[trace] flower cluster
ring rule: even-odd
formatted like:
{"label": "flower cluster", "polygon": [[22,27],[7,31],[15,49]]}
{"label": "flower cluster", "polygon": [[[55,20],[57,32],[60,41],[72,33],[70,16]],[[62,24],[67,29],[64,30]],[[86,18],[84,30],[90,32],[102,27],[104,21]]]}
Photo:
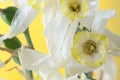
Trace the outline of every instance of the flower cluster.
{"label": "flower cluster", "polygon": [[[115,80],[115,75],[116,67],[113,59],[112,56],[120,56],[119,53],[120,44],[119,43],[120,38],[118,35],[114,34],[109,30],[106,27],[107,22],[109,18],[115,16],[115,10],[100,10],[99,7],[99,0],[13,0],[14,4],[17,5],[18,9],[12,21],[11,26],[11,27],[8,33],[0,37],[0,44],[2,45],[3,41],[7,39],[8,38],[12,38],[25,31],[33,20],[39,13],[39,12],[43,11],[44,36],[45,36],[47,44],[49,50],[49,54],[47,55],[39,51],[33,50],[35,49],[30,49],[23,46],[19,48],[19,57],[21,64],[24,68],[29,70],[33,70],[42,77],[43,80],[88,80],[89,78],[83,73],[89,73],[87,72],[98,70],[102,70],[104,73],[103,80]],[[60,69],[61,68],[65,68],[67,77],[65,78],[59,73],[58,69]],[[111,64],[111,67],[108,66]]]}

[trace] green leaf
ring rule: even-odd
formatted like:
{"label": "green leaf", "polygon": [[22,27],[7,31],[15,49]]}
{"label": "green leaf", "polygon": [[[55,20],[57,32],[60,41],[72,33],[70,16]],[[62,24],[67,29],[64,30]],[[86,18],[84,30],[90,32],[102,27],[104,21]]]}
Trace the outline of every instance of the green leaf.
{"label": "green leaf", "polygon": [[4,41],[4,46],[9,49],[14,50],[15,50],[21,47],[21,43],[18,38],[14,37],[13,38],[4,40],[3,43]]}
{"label": "green leaf", "polygon": [[21,65],[19,58],[17,56],[13,56],[13,58],[14,62],[20,65]]}
{"label": "green leaf", "polygon": [[17,8],[15,7],[8,7],[5,9],[4,10],[1,15],[2,19],[9,25],[11,25],[12,21],[17,10]]}

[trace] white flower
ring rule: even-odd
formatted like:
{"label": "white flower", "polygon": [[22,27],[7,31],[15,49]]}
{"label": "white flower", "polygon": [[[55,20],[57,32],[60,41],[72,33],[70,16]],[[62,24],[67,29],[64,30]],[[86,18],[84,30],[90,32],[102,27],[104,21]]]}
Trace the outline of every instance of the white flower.
{"label": "white flower", "polygon": [[19,5],[19,7],[15,15],[11,25],[10,29],[8,33],[1,37],[0,38],[0,43],[7,38],[11,38],[18,35],[19,34],[23,32],[27,29],[30,24],[38,14],[41,9],[44,5],[44,1],[42,0],[15,0],[13,1],[17,4],[15,5]]}
{"label": "white flower", "polygon": [[[100,39],[101,43],[100,41],[101,46],[99,48],[97,47],[99,50],[100,51],[101,48],[105,50],[104,52],[104,56],[101,53],[103,52],[99,52],[99,54],[102,55],[99,59],[95,58],[99,56],[96,54],[97,56],[93,57],[89,56],[90,57],[86,58],[86,55],[83,55],[83,56],[85,60],[81,63],[85,63],[84,64],[78,63],[79,61],[72,56],[71,49],[74,44],[74,42],[73,41],[76,30],[76,29],[78,26],[78,21],[76,21],[73,23],[69,23],[70,21],[69,19],[64,17],[64,15],[58,12],[55,17],[51,21],[47,21],[46,19],[45,30],[45,34],[47,41],[50,54],[51,55],[46,55],[46,56],[38,60],[35,60],[38,58],[32,57],[27,51],[25,54],[21,54],[25,52],[21,52],[20,56],[21,62],[25,68],[35,70],[35,71],[41,73],[42,75],[42,70],[46,70],[47,66],[49,68],[55,69],[67,66],[68,75],[72,76],[76,74],[77,73],[87,72],[92,70],[96,67],[99,67],[97,66],[89,65],[84,62],[89,60],[86,60],[89,58],[93,59],[93,64],[96,64],[94,60],[98,61],[99,64],[99,60],[103,61],[104,62],[99,65],[100,67],[106,60],[105,61],[108,52],[107,51],[110,51],[112,48],[109,50],[107,49],[109,48],[102,48],[107,46],[107,43],[103,41],[106,41],[106,39],[110,38],[110,37],[105,35],[109,35],[107,34],[101,34],[103,31],[104,33],[106,32],[106,28],[105,28],[107,20],[112,16],[114,16],[114,11],[99,11],[98,13],[93,16],[87,17],[81,21],[86,24],[85,26],[89,29],[91,29],[91,32],[85,32],[91,35],[92,34],[94,35],[95,33],[95,37],[92,38],[98,39],[96,38],[96,34],[100,36],[100,37],[103,35],[107,37],[106,38],[102,40]],[[34,54],[34,55],[39,57],[39,54],[35,54],[37,52],[33,52]],[[94,48],[96,47],[92,46],[91,51]],[[38,68],[43,65],[44,66],[40,69]],[[78,37],[79,41],[80,39],[79,38],[83,38],[84,39],[83,37]],[[47,73],[48,71],[48,70],[44,72]],[[87,37],[86,40],[88,40]],[[85,19],[87,18],[88,20]],[[83,32],[78,32],[81,33]],[[113,35],[112,32],[111,34]],[[108,42],[110,41],[109,39]],[[21,50],[24,51],[26,50]],[[92,51],[95,52],[97,51]],[[44,68],[46,69],[41,69]],[[116,36],[115,34],[114,36]],[[94,56],[94,54],[92,55]],[[31,61],[32,59],[32,63]],[[105,43],[102,43],[103,42]],[[78,54],[79,56],[79,53]]]}
{"label": "white flower", "polygon": [[48,21],[47,22],[53,19],[56,14],[56,13],[60,11],[60,13],[61,13],[66,17],[73,21],[79,19],[81,19],[87,16],[90,16],[96,13],[98,9],[99,4],[99,0],[46,0],[46,4],[44,8],[43,7],[44,15],[44,20]]}
{"label": "white flower", "polygon": [[[91,32],[85,31],[81,31],[75,34],[73,41],[73,43],[71,51],[73,57],[75,61],[73,62],[75,63],[72,63],[68,65],[67,64],[68,71],[67,69],[69,75],[73,75],[74,74],[69,72],[74,71],[74,73],[75,73],[79,72],[80,66],[78,63],[82,63],[95,68],[100,66],[103,65],[102,68],[104,71],[104,72],[108,74],[111,79],[115,79],[116,67],[113,60],[111,56],[112,55],[110,54],[115,55],[113,54],[118,55],[114,52],[118,52],[119,50],[119,45],[117,48],[118,43],[117,44],[115,47],[116,42],[118,42],[117,40],[120,40],[120,37],[114,34],[105,28],[106,27],[106,23],[107,23],[109,17],[114,16],[115,12],[116,11],[100,11],[97,15],[92,17],[88,18],[85,20],[86,21],[85,24],[86,22],[86,27],[91,30]],[[90,19],[93,19],[93,21],[90,21]],[[111,65],[113,66],[109,67],[111,63]],[[76,64],[75,60],[76,61],[78,62]],[[88,23],[87,20],[87,19],[88,19]],[[112,38],[115,37],[114,39]],[[113,53],[111,53],[112,51]]]}
{"label": "white flower", "polygon": [[33,50],[31,49],[27,49],[23,47],[22,47],[20,52],[19,55],[20,60],[23,67],[23,68],[33,70],[39,74],[41,75],[44,80],[87,80],[86,76],[82,73],[82,75],[81,73],[82,79],[79,74],[77,74],[73,76],[66,78],[65,78],[62,76],[60,74],[57,69],[53,68],[52,69],[52,65],[55,65],[56,64],[53,58],[49,56],[46,56],[45,54],[38,51]]}

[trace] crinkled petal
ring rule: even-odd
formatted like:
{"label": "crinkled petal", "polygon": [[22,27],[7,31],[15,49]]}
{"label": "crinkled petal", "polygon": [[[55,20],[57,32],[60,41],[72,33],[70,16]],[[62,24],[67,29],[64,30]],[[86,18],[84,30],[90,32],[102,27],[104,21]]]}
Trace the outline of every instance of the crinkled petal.
{"label": "crinkled petal", "polygon": [[24,48],[21,48],[20,52],[19,50],[19,55],[20,61],[22,65],[25,69],[33,70],[36,71],[37,74],[39,70],[41,65],[48,66],[48,67],[57,69],[58,68],[64,67],[70,60],[68,60],[62,59],[64,58],[60,55],[62,54],[57,54],[53,56],[51,55],[45,55],[45,54],[35,50],[29,49],[27,49],[23,47]]}
{"label": "crinkled petal", "polygon": [[62,43],[63,44],[62,47],[62,53],[61,53],[66,60],[68,58],[72,56],[71,55],[70,52],[71,54],[71,50],[73,43],[73,38],[75,33],[78,26],[78,21],[75,21],[74,23],[69,26],[64,37],[64,39]]}
{"label": "crinkled petal", "polygon": [[95,15],[90,16],[92,15],[88,16],[84,17],[86,18],[80,19],[80,23],[89,29],[90,29],[90,28],[93,23],[95,16]]}
{"label": "crinkled petal", "polygon": [[63,16],[63,15],[58,13],[56,16],[56,18],[52,20],[47,24],[46,25],[44,33],[48,44],[48,46],[50,53],[54,54],[58,52],[60,52],[60,50],[64,36],[68,27],[69,27],[69,20]]}
{"label": "crinkled petal", "polygon": [[15,16],[12,22],[10,30],[8,34],[9,34],[9,38],[13,37],[25,31],[33,20],[38,14],[38,11],[33,9],[31,6],[26,6],[19,8],[15,15]]}
{"label": "crinkled petal", "polygon": [[104,72],[102,80],[113,80],[109,75],[108,73]]}
{"label": "crinkled petal", "polygon": [[67,74],[68,76],[72,76],[78,73],[80,74],[84,72],[85,73],[92,71],[94,68],[92,68],[86,65],[75,62],[77,61],[72,60],[66,67]]}
{"label": "crinkled petal", "polygon": [[20,7],[24,7],[22,6],[28,5],[28,0],[12,0],[12,2],[15,6]]}
{"label": "crinkled petal", "polygon": [[105,28],[104,33],[115,45],[119,48],[120,48],[120,36],[113,33],[109,30],[107,28],[106,30]]}
{"label": "crinkled petal", "polygon": [[40,68],[39,72],[42,76],[44,80],[80,80],[78,76],[78,75],[73,76],[65,79],[65,78],[61,76],[59,72],[55,69],[52,69],[46,66],[42,65]]}
{"label": "crinkled petal", "polygon": [[43,8],[44,16],[43,14],[43,19],[44,27],[46,27],[46,24],[50,24],[50,21],[54,19],[56,16],[58,9],[57,3],[56,0],[46,0],[45,2],[45,6]]}
{"label": "crinkled petal", "polygon": [[27,69],[34,70],[35,69],[36,71],[37,67],[38,66],[34,67],[33,64],[33,63],[46,56],[45,55],[45,54],[38,51],[37,51],[30,49],[29,49],[22,47],[20,51],[19,52],[19,58],[21,63],[23,67]]}
{"label": "crinkled petal", "polygon": [[37,61],[32,65],[36,66],[40,66],[43,65],[48,66],[55,69],[65,67],[65,65],[69,63],[69,61],[72,61],[69,59],[65,59],[60,55],[62,54],[56,54],[54,55],[48,55],[45,57]]}
{"label": "crinkled petal", "polygon": [[92,25],[92,28],[91,28],[93,32],[95,32],[102,33],[106,27],[106,24],[109,18],[115,16],[115,10],[101,11],[103,10],[99,11],[95,17],[94,21]]}
{"label": "crinkled petal", "polygon": [[119,56],[120,58],[120,49],[115,49],[117,50],[112,50],[108,51],[109,55],[115,56]]}
{"label": "crinkled petal", "polygon": [[86,0],[86,2],[87,2],[89,7],[89,11],[87,15],[87,16],[91,16],[96,14],[99,8],[98,9],[99,5],[99,2],[100,4],[99,0]]}
{"label": "crinkled petal", "polygon": [[[103,70],[106,75],[107,73],[106,77],[107,75],[109,79],[109,76],[111,78],[109,80],[116,80],[116,66],[114,60],[112,56],[108,56],[108,58],[104,65],[103,66]],[[104,80],[108,80],[108,79],[104,79]]]}
{"label": "crinkled petal", "polygon": [[87,4],[88,2],[89,7],[89,11],[85,16],[84,18],[80,19],[80,23],[89,28],[93,23],[95,15],[97,14],[99,7],[98,9],[99,4],[99,0],[86,0]]}

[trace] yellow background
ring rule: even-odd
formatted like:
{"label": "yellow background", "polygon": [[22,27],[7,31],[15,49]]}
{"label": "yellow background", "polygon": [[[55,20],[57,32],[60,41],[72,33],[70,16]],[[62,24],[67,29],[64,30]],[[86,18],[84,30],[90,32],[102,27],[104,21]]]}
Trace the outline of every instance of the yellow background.
{"label": "yellow background", "polygon": [[[42,16],[41,18],[42,14],[40,13],[35,20],[31,23],[30,27],[30,31],[33,43],[34,43],[35,47],[35,49],[39,50],[46,53],[48,52],[47,49],[46,43],[43,35],[43,31]],[[108,24],[107,25],[108,28],[115,33],[119,35],[120,35],[120,0],[99,0],[101,1],[100,6],[103,9],[116,9],[117,13],[115,17],[109,20]],[[15,66],[18,66],[21,70],[21,67],[14,63],[12,59],[9,64],[7,64],[4,68],[0,69],[0,78],[5,78],[9,80],[24,80],[24,79],[15,69],[11,71],[7,72],[6,71],[6,70],[11,68]],[[1,18],[0,19],[0,34],[8,33],[6,32],[9,30],[9,26],[5,23],[4,24],[4,20],[3,22]],[[115,60],[117,65],[117,80],[120,80],[120,58],[116,57],[115,56]],[[10,57],[10,54],[5,52],[0,51],[0,59],[4,60],[2,61],[8,60],[6,59]],[[0,0],[0,8],[4,8],[8,6],[12,5],[10,1],[12,0],[7,0],[7,2],[6,3],[2,3]],[[24,34],[22,34],[18,36],[22,42],[23,44],[27,44],[23,35]],[[63,70],[62,72],[64,72]]]}

